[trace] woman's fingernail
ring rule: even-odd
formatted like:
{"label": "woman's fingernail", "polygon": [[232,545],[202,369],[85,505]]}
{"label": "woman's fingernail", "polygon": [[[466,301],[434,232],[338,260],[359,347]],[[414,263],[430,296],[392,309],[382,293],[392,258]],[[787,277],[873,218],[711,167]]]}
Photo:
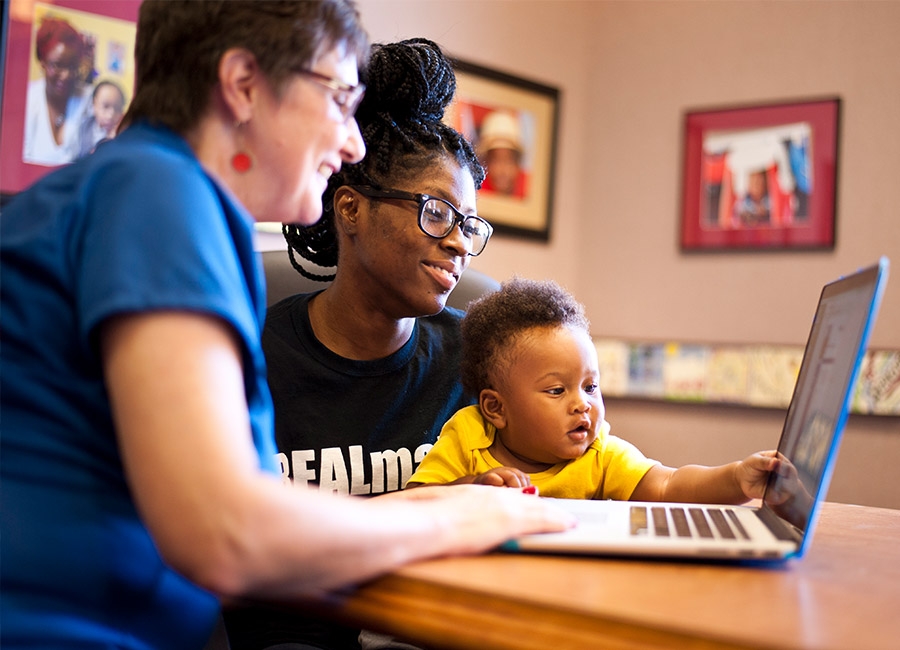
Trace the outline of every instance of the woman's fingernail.
{"label": "woman's fingernail", "polygon": [[537,487],[533,485],[529,485],[521,489],[524,494],[536,494],[537,492]]}

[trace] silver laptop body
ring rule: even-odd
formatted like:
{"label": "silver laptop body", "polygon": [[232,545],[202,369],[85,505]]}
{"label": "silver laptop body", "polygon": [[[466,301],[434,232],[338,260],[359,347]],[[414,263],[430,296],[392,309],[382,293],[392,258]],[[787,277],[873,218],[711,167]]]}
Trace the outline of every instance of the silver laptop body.
{"label": "silver laptop body", "polygon": [[876,264],[827,284],[822,291],[778,447],[785,470],[771,475],[760,507],[703,504],[599,501],[554,499],[557,504],[578,516],[579,526],[566,532],[523,536],[506,544],[503,549],[512,552],[570,553],[608,555],[631,555],[724,560],[779,561],[802,556],[809,546],[820,504],[824,500],[851,402],[852,394],[888,276],[889,260],[883,256]]}

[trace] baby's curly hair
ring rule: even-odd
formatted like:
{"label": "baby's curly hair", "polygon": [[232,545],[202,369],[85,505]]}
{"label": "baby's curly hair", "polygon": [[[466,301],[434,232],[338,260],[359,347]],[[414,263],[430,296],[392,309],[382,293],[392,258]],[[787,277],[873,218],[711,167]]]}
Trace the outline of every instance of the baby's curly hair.
{"label": "baby's curly hair", "polygon": [[483,389],[493,388],[491,378],[496,376],[496,369],[508,367],[512,345],[523,335],[536,328],[575,327],[590,333],[590,324],[583,307],[572,295],[555,282],[514,278],[503,283],[498,291],[486,295],[470,304],[461,325],[463,350],[461,368],[463,386],[468,393],[477,396]]}

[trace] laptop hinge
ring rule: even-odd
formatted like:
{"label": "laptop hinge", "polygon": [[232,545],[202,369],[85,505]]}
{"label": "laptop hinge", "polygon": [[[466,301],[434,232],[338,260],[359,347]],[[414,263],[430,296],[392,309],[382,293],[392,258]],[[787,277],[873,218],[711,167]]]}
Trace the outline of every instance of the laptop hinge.
{"label": "laptop hinge", "polygon": [[794,542],[799,544],[802,538],[802,531],[790,525],[775,514],[770,508],[764,506],[757,509],[755,512],[762,522],[778,540]]}

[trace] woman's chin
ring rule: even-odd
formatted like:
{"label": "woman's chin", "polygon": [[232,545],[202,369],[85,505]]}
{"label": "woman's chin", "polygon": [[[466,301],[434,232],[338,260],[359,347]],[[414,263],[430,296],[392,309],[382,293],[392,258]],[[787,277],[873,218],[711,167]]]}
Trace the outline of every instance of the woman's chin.
{"label": "woman's chin", "polygon": [[446,305],[449,292],[429,295],[427,300],[418,301],[415,307],[416,313],[416,317],[424,317],[433,316],[440,313]]}
{"label": "woman's chin", "polygon": [[283,219],[277,220],[282,223],[288,223],[304,227],[313,225],[321,219],[323,213],[321,203],[317,202],[315,206],[304,206],[294,214],[285,214]]}

